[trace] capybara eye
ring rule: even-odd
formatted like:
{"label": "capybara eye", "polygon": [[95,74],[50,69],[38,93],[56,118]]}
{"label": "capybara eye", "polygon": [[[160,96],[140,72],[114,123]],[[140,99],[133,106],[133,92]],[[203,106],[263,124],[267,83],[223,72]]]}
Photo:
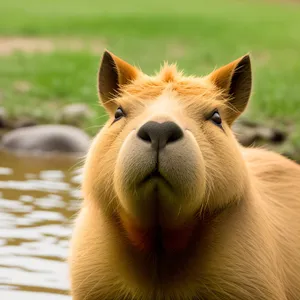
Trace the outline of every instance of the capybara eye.
{"label": "capybara eye", "polygon": [[215,111],[211,117],[211,119],[216,125],[221,126],[222,122],[221,116],[220,115],[218,111]]}
{"label": "capybara eye", "polygon": [[120,119],[125,116],[125,114],[121,107],[120,107],[116,110],[115,115],[115,120],[113,121],[118,121]]}

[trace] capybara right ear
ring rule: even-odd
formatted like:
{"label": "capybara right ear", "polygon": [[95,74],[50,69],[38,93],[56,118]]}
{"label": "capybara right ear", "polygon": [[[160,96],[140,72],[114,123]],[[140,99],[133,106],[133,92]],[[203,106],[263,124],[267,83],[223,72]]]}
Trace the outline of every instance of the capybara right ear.
{"label": "capybara right ear", "polygon": [[230,124],[245,110],[251,94],[252,81],[252,77],[250,56],[248,54],[212,72],[209,76],[210,80],[220,89],[224,92],[229,101],[227,102],[228,106],[228,111],[227,122]]}
{"label": "capybara right ear", "polygon": [[111,53],[107,51],[105,51],[102,59],[98,75],[98,89],[101,100],[105,106],[109,107],[112,103],[114,98],[116,98],[119,94],[121,86],[129,83],[135,79],[138,75],[139,70]]}

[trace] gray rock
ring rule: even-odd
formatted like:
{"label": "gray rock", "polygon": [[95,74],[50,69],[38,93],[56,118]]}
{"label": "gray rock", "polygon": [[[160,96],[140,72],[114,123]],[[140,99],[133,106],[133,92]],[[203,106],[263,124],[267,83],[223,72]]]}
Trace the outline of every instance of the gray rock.
{"label": "gray rock", "polygon": [[37,121],[33,120],[35,119],[23,117],[19,119],[12,124],[13,129],[15,129],[23,127],[35,126],[37,125]]}
{"label": "gray rock", "polygon": [[94,117],[94,112],[90,109],[88,105],[81,103],[78,103],[74,104],[68,105],[63,108],[61,113],[60,116],[60,120],[63,122],[70,124],[78,124],[84,120],[90,118]]}
{"label": "gray rock", "polygon": [[257,137],[255,129],[251,128],[244,127],[234,125],[236,126],[232,126],[232,128],[236,137],[240,144],[247,147],[248,146],[252,145],[257,139]]}
{"label": "gray rock", "polygon": [[274,143],[279,143],[283,142],[286,138],[286,134],[278,129],[274,128],[264,127],[265,126],[261,126],[257,128],[257,135],[260,139],[268,141]]}
{"label": "gray rock", "polygon": [[6,126],[8,115],[5,109],[6,108],[0,107],[0,128],[4,128]]}
{"label": "gray rock", "polygon": [[2,148],[14,151],[29,152],[51,152],[74,153],[86,153],[90,143],[90,138],[85,132],[75,127],[64,125],[38,125],[38,126],[19,128],[11,131],[5,134],[2,139]]}
{"label": "gray rock", "polygon": [[277,128],[268,127],[263,125],[248,121],[242,120],[244,121],[239,121],[233,124],[232,128],[239,142],[244,146],[249,146],[257,142],[260,143],[273,144],[282,143],[286,140],[287,134],[279,129]]}

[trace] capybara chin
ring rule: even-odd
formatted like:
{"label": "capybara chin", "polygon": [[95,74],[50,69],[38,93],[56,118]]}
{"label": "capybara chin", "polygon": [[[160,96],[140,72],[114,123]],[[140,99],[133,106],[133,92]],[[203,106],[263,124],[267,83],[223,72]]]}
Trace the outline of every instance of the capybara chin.
{"label": "capybara chin", "polygon": [[187,77],[177,70],[175,65],[164,65],[159,73],[151,77],[106,50],[103,56],[98,78],[99,97],[109,116],[109,120],[93,141],[86,159],[82,189],[84,200],[75,225],[70,252],[71,292],[74,300],[118,299],[123,300],[177,300],[181,299],[194,300],[300,300],[300,167],[295,163],[277,154],[260,149],[246,149],[238,144],[231,130],[231,125],[246,108],[251,92],[251,70],[250,57],[246,55],[222,67],[203,77]]}

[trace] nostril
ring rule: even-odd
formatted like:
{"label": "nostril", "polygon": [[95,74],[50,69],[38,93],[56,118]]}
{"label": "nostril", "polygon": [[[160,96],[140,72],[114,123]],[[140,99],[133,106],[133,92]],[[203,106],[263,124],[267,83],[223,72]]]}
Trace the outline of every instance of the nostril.
{"label": "nostril", "polygon": [[163,124],[165,124],[166,136],[166,144],[170,143],[175,142],[183,137],[183,132],[181,128],[176,124],[173,122],[167,122]]}
{"label": "nostril", "polygon": [[147,132],[147,127],[146,129],[143,125],[138,132],[137,134],[139,138],[147,142],[151,142],[151,138],[148,131]]}

